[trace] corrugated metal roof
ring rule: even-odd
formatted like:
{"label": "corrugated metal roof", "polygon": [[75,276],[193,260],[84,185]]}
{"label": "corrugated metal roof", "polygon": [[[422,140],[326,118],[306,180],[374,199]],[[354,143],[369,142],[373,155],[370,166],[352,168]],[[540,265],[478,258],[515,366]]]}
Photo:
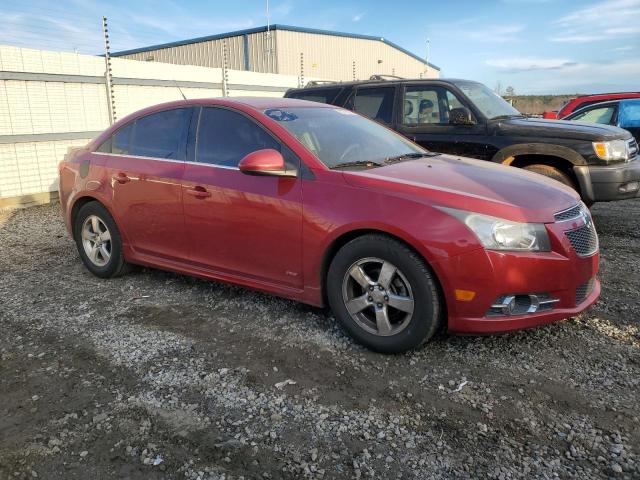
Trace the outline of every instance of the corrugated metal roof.
{"label": "corrugated metal roof", "polygon": [[114,57],[157,50],[160,49],[173,47],[214,40],[255,33],[265,32],[268,30],[285,30],[298,32],[352,38],[380,41],[410,56],[436,70],[441,70],[438,66],[428,63],[422,58],[417,55],[382,37],[317,29],[300,27],[278,24],[273,24],[268,27],[264,26],[213,35],[189,39],[134,49],[117,52],[110,54]]}

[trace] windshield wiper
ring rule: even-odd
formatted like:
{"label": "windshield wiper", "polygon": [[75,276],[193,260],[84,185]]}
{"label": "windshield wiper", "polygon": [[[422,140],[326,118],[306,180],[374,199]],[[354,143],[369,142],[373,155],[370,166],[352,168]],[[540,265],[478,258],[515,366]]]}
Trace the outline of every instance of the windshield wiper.
{"label": "windshield wiper", "polygon": [[385,158],[384,163],[389,164],[412,159],[416,159],[428,156],[434,156],[434,154],[425,152],[426,153],[409,153]]}
{"label": "windshield wiper", "polygon": [[334,165],[330,169],[335,169],[353,167],[366,167],[368,168],[379,167],[384,164],[368,160],[361,160],[357,161],[345,162]]}

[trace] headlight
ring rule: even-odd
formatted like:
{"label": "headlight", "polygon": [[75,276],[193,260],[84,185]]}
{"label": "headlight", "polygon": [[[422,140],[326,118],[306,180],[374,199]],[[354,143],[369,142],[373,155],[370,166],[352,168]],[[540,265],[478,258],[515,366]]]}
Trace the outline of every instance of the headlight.
{"label": "headlight", "polygon": [[472,230],[486,249],[495,250],[530,251],[550,251],[550,241],[544,224],[538,223],[524,223],[514,222],[499,218],[461,210],[441,207],[442,210],[457,218]]}
{"label": "headlight", "polygon": [[593,148],[596,155],[599,158],[606,161],[625,160],[628,158],[628,148],[626,140],[611,140],[613,141],[601,142],[593,142]]}

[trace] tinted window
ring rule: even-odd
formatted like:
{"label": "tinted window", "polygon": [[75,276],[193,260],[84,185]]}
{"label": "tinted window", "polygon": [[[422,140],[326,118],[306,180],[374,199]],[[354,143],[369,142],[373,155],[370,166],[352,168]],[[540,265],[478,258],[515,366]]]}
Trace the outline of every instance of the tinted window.
{"label": "tinted window", "polygon": [[130,140],[134,122],[133,122],[121,128],[113,135],[103,142],[95,151],[103,153],[128,154],[129,150]]}
{"label": "tinted window", "polygon": [[314,89],[314,90],[295,92],[286,97],[316,102],[323,103],[331,104],[335,99],[340,89],[325,89],[319,90]]}
{"label": "tinted window", "polygon": [[392,119],[394,92],[394,88],[390,87],[382,87],[380,88],[375,88],[361,89],[356,92],[353,109],[357,112],[372,119],[386,123],[391,123]]}
{"label": "tinted window", "polygon": [[462,103],[459,100],[452,92],[445,88],[436,86],[411,86],[406,88],[403,103],[403,122],[405,125],[416,126],[426,124],[449,125],[449,113],[452,109],[462,107]]}
{"label": "tinted window", "polygon": [[243,115],[229,110],[218,108],[203,108],[201,113],[197,136],[196,161],[206,163],[233,167],[237,166],[242,158],[253,151],[270,148],[280,151],[280,145],[270,134]]}
{"label": "tinted window", "polygon": [[185,138],[191,109],[181,108],[155,113],[138,119],[135,124],[130,150],[131,155],[170,159],[185,160]]}
{"label": "tinted window", "polygon": [[589,123],[610,124],[613,115],[615,110],[615,106],[609,106],[607,107],[595,108],[579,113],[572,117],[572,120],[584,122]]}

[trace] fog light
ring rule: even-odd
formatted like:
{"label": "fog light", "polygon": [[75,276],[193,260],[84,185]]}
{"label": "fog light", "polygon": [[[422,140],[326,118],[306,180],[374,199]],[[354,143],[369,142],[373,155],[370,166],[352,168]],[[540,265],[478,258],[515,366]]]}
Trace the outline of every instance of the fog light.
{"label": "fog light", "polygon": [[637,191],[640,189],[640,182],[634,181],[621,185],[619,188],[619,192],[622,193],[627,193]]}
{"label": "fog light", "polygon": [[545,293],[540,294],[527,294],[505,295],[498,297],[487,312],[487,316],[494,316],[507,315],[505,316],[530,314],[546,310],[551,310],[554,304],[560,301]]}

